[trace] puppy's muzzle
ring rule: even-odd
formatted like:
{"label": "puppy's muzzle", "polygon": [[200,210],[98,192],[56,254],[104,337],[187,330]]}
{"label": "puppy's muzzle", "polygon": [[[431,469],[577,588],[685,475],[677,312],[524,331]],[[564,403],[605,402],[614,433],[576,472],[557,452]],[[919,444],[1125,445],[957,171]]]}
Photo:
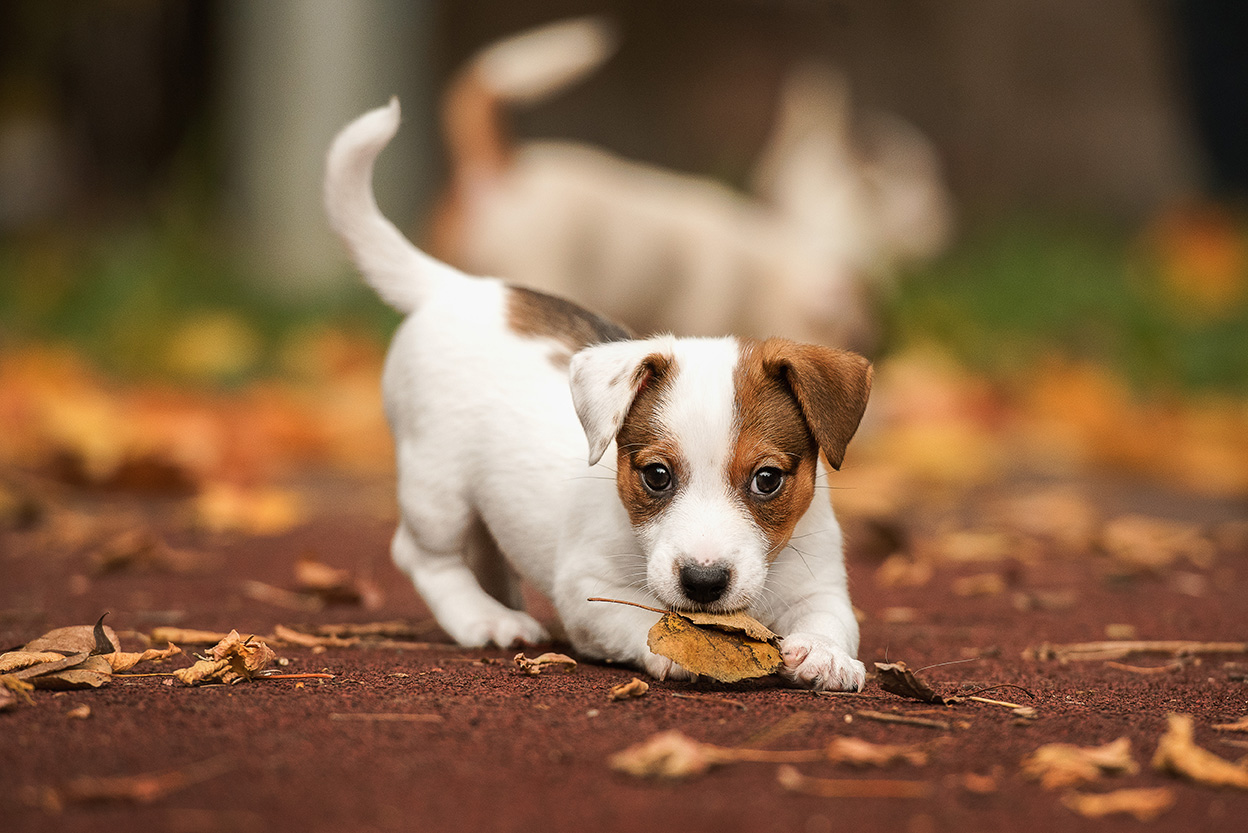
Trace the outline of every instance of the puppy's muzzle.
{"label": "puppy's muzzle", "polygon": [[732,573],[728,567],[718,564],[704,565],[693,563],[681,565],[679,572],[680,583],[683,594],[691,601],[701,604],[708,604],[719,600],[724,594],[732,580]]}

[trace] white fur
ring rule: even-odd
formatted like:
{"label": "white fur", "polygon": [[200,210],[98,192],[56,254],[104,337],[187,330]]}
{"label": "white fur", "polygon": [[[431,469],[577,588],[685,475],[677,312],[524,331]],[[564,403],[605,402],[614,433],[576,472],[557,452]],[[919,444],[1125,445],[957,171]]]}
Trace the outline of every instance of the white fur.
{"label": "white fur", "polygon": [[[782,644],[788,677],[814,688],[857,688],[863,681],[863,666],[854,657],[859,636],[847,595],[839,529],[827,500],[816,499],[797,529],[804,557],[788,546],[768,568],[765,538],[722,480],[734,439],[733,370],[739,354],[736,339],[678,339],[667,336],[593,346],[574,356],[569,375],[549,360],[553,342],[511,332],[506,320],[507,287],[497,280],[470,278],[416,251],[376,209],[370,181],[373,160],[398,127],[398,104],[392,103],[353,122],[338,135],[328,157],[326,197],[329,214],[371,286],[408,316],[394,337],[382,376],[386,409],[396,443],[400,521],[391,546],[395,563],[406,572],[444,630],[461,645],[540,643],[549,638],[540,624],[520,609],[517,575],[551,597],[576,649],[587,656],[639,665],[657,677],[688,677],[687,672],[649,651],[645,640],[655,614],[628,607],[586,601],[594,595],[654,604],[679,605],[675,573],[683,559],[727,561],[734,568],[734,583],[721,607],[747,609],[786,638]],[[614,440],[640,380],[638,364],[657,352],[678,368],[660,415],[662,425],[688,459],[692,477],[669,511],[634,531],[614,483]]]}

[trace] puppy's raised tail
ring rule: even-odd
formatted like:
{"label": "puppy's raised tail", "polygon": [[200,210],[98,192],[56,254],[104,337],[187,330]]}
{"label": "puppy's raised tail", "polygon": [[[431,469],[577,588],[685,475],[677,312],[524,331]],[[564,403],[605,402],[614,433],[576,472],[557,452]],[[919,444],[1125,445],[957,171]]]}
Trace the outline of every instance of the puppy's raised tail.
{"label": "puppy's raised tail", "polygon": [[418,309],[433,285],[442,281],[462,279],[461,273],[420,251],[380,212],[373,193],[372,180],[375,160],[397,131],[400,119],[399,99],[393,97],[388,105],[364,114],[343,128],[332,142],[327,157],[324,198],[330,225],[346,244],[356,265],[369,285],[390,305],[400,312],[409,313]]}

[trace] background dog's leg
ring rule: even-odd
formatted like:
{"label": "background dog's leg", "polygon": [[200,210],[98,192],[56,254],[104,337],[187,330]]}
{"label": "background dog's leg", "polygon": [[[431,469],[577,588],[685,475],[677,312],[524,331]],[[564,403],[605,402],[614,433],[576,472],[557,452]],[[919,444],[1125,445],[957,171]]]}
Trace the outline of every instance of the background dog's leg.
{"label": "background dog's leg", "polygon": [[392,555],[397,566],[408,574],[441,627],[461,646],[472,647],[494,644],[504,647],[520,644],[538,644],[548,641],[549,637],[543,627],[528,614],[505,606],[484,590],[466,561],[466,535],[461,532],[457,545],[444,549],[422,546],[411,525],[405,519],[399,525],[392,543]]}

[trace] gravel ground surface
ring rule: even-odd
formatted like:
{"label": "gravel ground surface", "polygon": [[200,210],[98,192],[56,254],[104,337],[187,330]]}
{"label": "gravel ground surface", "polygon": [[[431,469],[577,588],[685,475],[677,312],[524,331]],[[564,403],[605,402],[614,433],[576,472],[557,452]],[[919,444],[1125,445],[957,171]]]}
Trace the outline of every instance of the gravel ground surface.
{"label": "gravel ground surface", "polygon": [[[1248,791],[1196,785],[1153,770],[1150,761],[1172,711],[1194,716],[1197,744],[1233,762],[1248,755],[1248,734],[1212,730],[1248,714],[1244,654],[1218,654],[1180,660],[1159,655],[1064,663],[1023,658],[1030,647],[1133,634],[1137,639],[1248,640],[1248,550],[1238,538],[1222,542],[1214,559],[1123,576],[1102,559],[1049,551],[1044,557],[993,563],[941,563],[925,584],[888,587],[876,579],[881,553],[867,530],[850,525],[852,593],[863,616],[861,657],[865,662],[905,660],[942,694],[1013,684],[981,695],[1035,708],[1034,720],[988,702],[939,707],[882,692],[874,680],[857,696],[815,696],[763,680],[736,686],[655,682],[639,700],[608,702],[608,690],[634,677],[629,669],[583,663],[571,675],[522,676],[510,660],[515,651],[455,649],[430,623],[413,590],[388,562],[388,486],[372,482],[320,488],[310,523],[269,538],[188,533],[178,502],[63,492],[59,500],[99,522],[141,523],[164,534],[170,544],[209,556],[193,571],[127,569],[96,575],[89,534],[66,529],[70,516],[53,514],[32,529],[0,531],[0,648],[9,649],[61,625],[91,624],[103,611],[126,643],[162,624],[269,635],[276,626],[402,619],[427,632],[419,646],[313,648],[277,645],[285,673],[324,672],[333,678],[265,680],[230,686],[184,687],[163,676],[118,678],[99,690],[35,693],[34,702],[0,714],[0,818],[6,831],[159,831],[640,830],[932,831],[1093,829],[1244,830]],[[925,797],[819,797],[783,789],[776,763],[732,763],[684,780],[640,779],[611,770],[609,756],[668,729],[721,746],[779,750],[815,749],[842,735],[880,743],[918,745],[929,761],[867,770],[823,761],[795,765],[805,776],[858,780],[877,791],[881,780],[915,782]],[[1021,760],[1045,743],[1101,744],[1127,736],[1140,772],[1098,779],[1083,792],[1162,786],[1173,791],[1173,805],[1151,824],[1124,815],[1085,819],[1020,771]],[[380,587],[385,600],[375,608],[335,605],[316,611],[253,582],[291,590],[294,563],[308,552]],[[1092,491],[1117,508],[1164,508],[1207,523],[1244,518],[1243,505],[1099,486]],[[163,774],[149,800],[75,798],[81,778]],[[880,722],[861,713],[876,712],[944,721],[948,729]],[[990,570],[1004,581],[973,594],[974,582],[958,581]],[[91,708],[85,720],[70,715],[83,704]]]}

